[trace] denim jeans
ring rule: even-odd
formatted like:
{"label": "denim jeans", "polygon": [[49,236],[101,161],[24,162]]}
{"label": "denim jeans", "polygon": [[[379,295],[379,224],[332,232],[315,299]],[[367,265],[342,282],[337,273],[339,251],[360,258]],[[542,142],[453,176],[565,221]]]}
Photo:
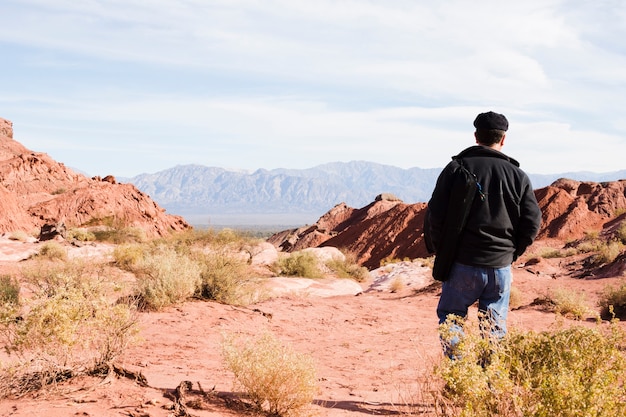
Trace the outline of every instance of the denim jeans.
{"label": "denim jeans", "polygon": [[[479,317],[481,324],[481,329],[489,335],[483,334],[499,341],[507,333],[506,323],[509,306],[510,291],[512,279],[511,266],[499,268],[469,266],[464,264],[454,263],[448,280],[442,283],[442,292],[437,309],[440,324],[445,323],[449,316],[457,316],[461,318],[466,318],[469,307],[478,301]],[[463,333],[461,324],[452,324],[452,333],[456,335],[443,342],[445,353],[450,356]]]}

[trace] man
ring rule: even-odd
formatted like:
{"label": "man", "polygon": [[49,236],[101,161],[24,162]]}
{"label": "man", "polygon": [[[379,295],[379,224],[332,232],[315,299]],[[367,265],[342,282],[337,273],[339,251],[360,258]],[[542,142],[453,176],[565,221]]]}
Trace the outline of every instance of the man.
{"label": "man", "polygon": [[[437,264],[438,279],[443,281],[442,292],[437,309],[440,325],[453,318],[466,318],[469,307],[477,301],[482,329],[488,328],[492,336],[500,340],[506,333],[506,326],[512,277],[511,265],[534,240],[540,227],[541,215],[529,177],[519,168],[519,163],[500,151],[504,145],[509,124],[505,116],[491,111],[478,115],[474,121],[476,145],[465,149],[446,166],[439,177],[429,203],[424,228],[425,238],[430,251],[436,253],[436,261],[450,264],[442,267]],[[445,353],[450,357],[454,356],[454,349],[462,332],[461,325],[452,323],[453,337],[443,338]],[[457,184],[473,183],[467,198],[458,198],[462,193]],[[464,172],[465,182],[458,180]],[[451,227],[457,231],[450,235]]]}

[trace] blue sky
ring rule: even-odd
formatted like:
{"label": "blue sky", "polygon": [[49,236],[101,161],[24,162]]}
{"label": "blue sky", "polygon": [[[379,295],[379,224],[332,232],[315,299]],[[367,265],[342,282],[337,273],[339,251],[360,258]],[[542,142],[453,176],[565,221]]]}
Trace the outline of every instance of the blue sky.
{"label": "blue sky", "polygon": [[517,159],[529,173],[558,173],[574,171],[610,172],[626,168],[626,2],[615,0],[436,1],[404,0],[1,0],[0,51],[1,56],[0,117],[13,121],[15,139],[34,151],[45,152],[58,161],[92,175],[132,176],[189,164],[238,169],[308,168],[328,162],[362,160],[403,167],[442,168],[452,156],[473,143],[472,122],[478,112],[492,110],[506,114],[511,124],[503,151]]}

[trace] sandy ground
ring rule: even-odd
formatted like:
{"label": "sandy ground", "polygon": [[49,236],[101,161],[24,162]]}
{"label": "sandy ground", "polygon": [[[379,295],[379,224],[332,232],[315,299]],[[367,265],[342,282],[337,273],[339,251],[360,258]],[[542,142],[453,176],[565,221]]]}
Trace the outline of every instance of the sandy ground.
{"label": "sandy ground", "polygon": [[[315,415],[330,416],[400,415],[430,410],[430,390],[437,389],[431,371],[441,358],[435,311],[439,293],[437,286],[429,286],[429,271],[417,266],[403,264],[374,275],[373,281],[362,284],[358,295],[334,295],[313,290],[289,292],[255,305],[237,307],[202,301],[191,301],[163,312],[140,313],[141,343],[131,347],[117,363],[132,377],[82,378],[61,384],[54,390],[20,398],[0,401],[0,415],[20,417],[43,416],[132,416],[151,417],[185,415],[174,410],[175,389],[184,381],[192,382],[187,411],[192,416],[227,416],[246,415],[246,411],[234,406],[233,375],[223,367],[221,347],[224,334],[254,336],[268,330],[297,351],[310,354],[315,361],[319,388],[311,409]],[[510,312],[509,326],[522,329],[545,330],[558,326],[556,316],[531,305],[532,301],[553,288],[566,288],[586,295],[588,305],[593,308],[606,285],[619,285],[624,277],[586,280],[572,278],[565,272],[563,259],[554,259],[531,266],[516,265],[514,285],[521,296],[520,306]],[[31,251],[36,251],[36,243],[8,242],[0,241],[0,268],[7,268]],[[109,247],[76,248],[75,256],[105,256]],[[403,278],[404,284],[400,291],[392,293],[385,284],[395,277]],[[565,319],[565,325],[575,324],[594,325],[590,318],[581,322]],[[147,387],[133,380],[132,375],[145,376]]]}

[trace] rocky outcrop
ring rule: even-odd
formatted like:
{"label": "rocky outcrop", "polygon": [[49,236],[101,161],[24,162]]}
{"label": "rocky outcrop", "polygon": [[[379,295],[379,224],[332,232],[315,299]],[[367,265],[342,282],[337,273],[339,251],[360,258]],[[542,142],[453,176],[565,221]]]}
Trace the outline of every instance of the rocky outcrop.
{"label": "rocky outcrop", "polygon": [[620,211],[626,210],[626,180],[599,183],[591,182],[582,182],[566,179],[559,179],[549,186],[536,191],[537,199],[543,214],[543,223],[538,238],[554,238],[562,240],[577,239],[583,236],[585,232],[600,232],[610,220],[620,214]]}
{"label": "rocky outcrop", "polygon": [[[352,208],[343,203],[336,206],[320,218],[317,223],[306,227],[279,232],[268,240],[281,250],[289,252],[315,246],[333,246],[354,254],[360,264],[371,270],[379,267],[382,261],[389,258],[402,259],[412,259],[428,256],[423,237],[423,223],[427,203],[406,204],[392,196],[381,194],[374,202],[360,209]],[[565,241],[583,238],[586,232],[596,231],[608,237],[625,220],[626,200],[626,180],[601,183],[575,181],[561,178],[549,186],[534,191],[543,215],[542,225],[537,239],[556,239]]]}
{"label": "rocky outcrop", "polygon": [[130,184],[121,184],[116,182],[113,176],[108,176],[101,180],[97,178],[91,179],[70,169],[63,164],[55,161],[46,154],[29,150],[13,139],[12,123],[0,118],[0,233],[11,232],[19,230],[31,233],[45,225],[63,224],[67,228],[78,227],[103,221],[123,227],[131,226],[143,229],[148,237],[154,237],[190,227],[182,217],[167,214],[147,195]]}
{"label": "rocky outcrop", "polygon": [[360,209],[350,208],[343,203],[336,206],[320,218],[316,224],[298,229],[292,229],[275,234],[267,240],[274,244],[283,251],[290,252],[318,246],[331,246],[339,248],[345,252],[354,254],[358,263],[370,269],[377,268],[383,259],[389,258],[410,259],[428,256],[424,242],[422,228],[426,203],[406,204],[397,199],[377,198],[374,202]]}

